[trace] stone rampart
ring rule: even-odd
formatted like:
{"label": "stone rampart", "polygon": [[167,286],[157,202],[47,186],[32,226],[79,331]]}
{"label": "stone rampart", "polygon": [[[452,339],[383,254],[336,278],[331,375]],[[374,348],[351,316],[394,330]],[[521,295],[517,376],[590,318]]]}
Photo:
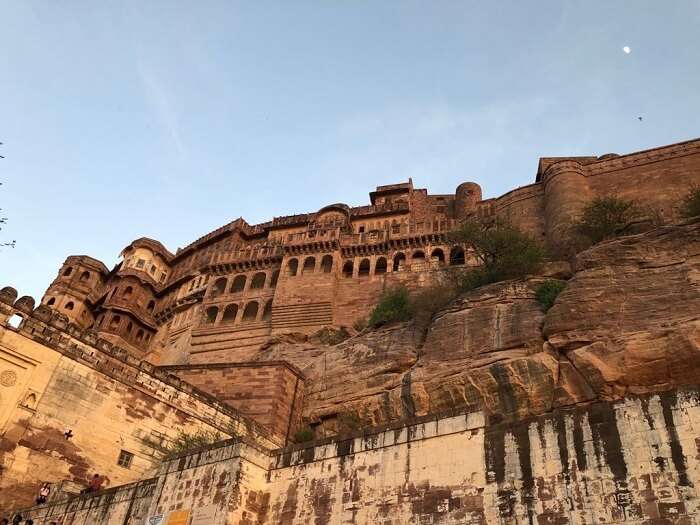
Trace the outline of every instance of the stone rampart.
{"label": "stone rampart", "polygon": [[[157,472],[157,487],[147,508],[152,513],[185,512],[194,517],[208,511],[207,524],[317,524],[366,523],[389,525],[412,523],[452,524],[497,523],[582,524],[607,523],[653,524],[688,524],[698,522],[700,471],[697,446],[700,441],[700,393],[696,387],[667,393],[632,397],[616,403],[603,402],[556,410],[544,416],[506,423],[480,413],[445,413],[370,429],[363,433],[310,443],[269,452],[249,442],[224,442],[165,463]],[[104,515],[95,525],[125,525],[143,523],[144,513],[127,516],[117,512]],[[34,517],[67,515],[65,502],[24,512]],[[205,498],[200,499],[203,479],[214,480]]]}

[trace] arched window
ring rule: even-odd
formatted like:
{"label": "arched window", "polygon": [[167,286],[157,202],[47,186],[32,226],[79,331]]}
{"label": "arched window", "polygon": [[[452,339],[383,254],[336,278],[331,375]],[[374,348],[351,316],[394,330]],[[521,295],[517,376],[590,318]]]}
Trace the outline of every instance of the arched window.
{"label": "arched window", "polygon": [[254,301],[247,304],[244,310],[242,320],[244,322],[250,322],[255,320],[257,316],[258,310],[258,303]]}
{"label": "arched window", "polygon": [[248,278],[244,275],[238,275],[233,281],[231,288],[231,293],[239,293],[245,289],[245,285]]}
{"label": "arched window", "polygon": [[266,278],[266,274],[263,272],[259,272],[254,275],[254,276],[251,283],[251,289],[260,289],[264,288]]}
{"label": "arched window", "polygon": [[460,246],[456,246],[451,249],[450,255],[450,265],[463,265],[465,262],[465,256],[463,248],[459,247]]}
{"label": "arched window", "polygon": [[316,261],[314,257],[307,257],[304,262],[302,270],[302,274],[311,273],[313,273],[315,270]]}
{"label": "arched window", "polygon": [[69,267],[64,270],[63,275],[64,276],[70,276],[72,272],[73,268],[69,266]]}
{"label": "arched window", "polygon": [[206,322],[209,324],[214,324],[216,320],[218,313],[218,309],[215,305],[210,307],[205,310]]}
{"label": "arched window", "polygon": [[263,321],[267,321],[271,319],[272,313],[272,300],[269,300],[266,304],[263,311],[262,319]]}
{"label": "arched window", "polygon": [[369,276],[370,272],[370,263],[369,259],[364,258],[360,263],[358,271],[358,276],[363,277]]}
{"label": "arched window", "polygon": [[129,322],[127,325],[126,329],[126,333],[129,334],[131,333],[133,326],[132,322]]}
{"label": "arched window", "polygon": [[143,329],[139,329],[139,330],[136,335],[136,341],[139,342],[143,339],[144,333]]}
{"label": "arched window", "polygon": [[333,261],[333,257],[330,255],[326,255],[322,257],[321,265],[321,269],[323,273],[329,273],[332,271]]}
{"label": "arched window", "polygon": [[287,275],[290,276],[296,276],[297,274],[298,266],[298,262],[296,258],[295,258],[288,260],[287,269]]}
{"label": "arched window", "polygon": [[226,288],[227,284],[227,279],[223,277],[219,277],[214,283],[212,287],[211,296],[217,296],[225,293]]}
{"label": "arched window", "polygon": [[56,298],[53,297],[49,298],[46,304],[49,306],[54,305],[55,303],[55,299]]}
{"label": "arched window", "polygon": [[393,263],[393,270],[394,272],[399,271],[402,269],[405,263],[406,258],[405,254],[404,254],[400,252],[394,256]]}
{"label": "arched window", "polygon": [[375,274],[382,274],[386,273],[387,269],[387,262],[386,258],[382,257],[381,257],[376,260],[375,267]]}
{"label": "arched window", "polygon": [[349,260],[344,263],[343,268],[343,273],[344,277],[349,278],[353,277],[353,262]]}
{"label": "arched window", "polygon": [[122,297],[125,298],[129,298],[132,294],[133,293],[133,289],[131,286],[127,286],[122,293]]}
{"label": "arched window", "polygon": [[154,300],[150,300],[147,306],[147,310],[150,314],[151,313],[154,311],[155,306],[155,302]]}
{"label": "arched window", "polygon": [[83,271],[79,279],[81,282],[85,282],[89,280],[90,278],[90,272],[88,271]]}
{"label": "arched window", "polygon": [[423,251],[419,250],[412,253],[412,260],[413,262],[422,263],[425,261],[425,255]]}
{"label": "arched window", "polygon": [[120,323],[121,319],[119,315],[113,315],[110,322],[110,327],[113,329],[118,327]]}
{"label": "arched window", "polygon": [[67,310],[73,310],[74,308],[74,303],[71,301],[70,301],[64,305],[64,309]]}
{"label": "arched window", "polygon": [[432,250],[431,256],[431,260],[432,262],[436,262],[441,265],[445,263],[445,258],[443,250],[439,248]]}
{"label": "arched window", "polygon": [[269,285],[270,288],[274,288],[276,285],[278,281],[279,274],[279,270],[275,270],[272,274]]}
{"label": "arched window", "polygon": [[222,323],[231,323],[235,322],[237,316],[238,310],[238,304],[230,304],[225,307],[222,318]]}

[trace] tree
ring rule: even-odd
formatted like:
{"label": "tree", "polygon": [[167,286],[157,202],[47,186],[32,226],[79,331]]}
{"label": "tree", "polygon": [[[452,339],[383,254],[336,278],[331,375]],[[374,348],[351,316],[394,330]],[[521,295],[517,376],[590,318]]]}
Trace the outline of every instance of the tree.
{"label": "tree", "polygon": [[500,219],[485,220],[467,219],[460,228],[451,234],[451,240],[456,243],[465,244],[470,247],[471,251],[481,264],[479,268],[472,269],[464,273],[462,277],[467,280],[463,284],[463,288],[471,288],[484,284],[511,279],[521,278],[526,275],[536,273],[544,262],[545,254],[543,247],[528,235],[509,223]]}
{"label": "tree", "polygon": [[643,214],[639,207],[632,201],[613,196],[595,199],[585,207],[581,216],[573,225],[574,232],[594,244],[622,235],[628,234],[635,223],[639,221]]}
{"label": "tree", "polygon": [[687,218],[698,216],[700,216],[700,186],[692,186],[682,201],[680,213],[682,217]]}

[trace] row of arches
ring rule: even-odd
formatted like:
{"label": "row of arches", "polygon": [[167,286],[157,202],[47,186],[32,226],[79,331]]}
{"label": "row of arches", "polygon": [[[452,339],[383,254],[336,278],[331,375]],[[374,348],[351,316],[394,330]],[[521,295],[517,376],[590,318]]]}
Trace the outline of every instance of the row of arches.
{"label": "row of arches", "polygon": [[[129,285],[121,289],[121,293],[119,287],[115,287],[108,298],[112,299],[118,296],[118,297],[128,302],[132,297],[134,293],[134,288],[130,285]],[[146,309],[148,313],[153,313],[156,304],[154,300],[150,300],[147,304]]]}
{"label": "row of arches", "polygon": [[236,276],[231,282],[230,288],[228,285],[229,279],[225,277],[221,277],[215,280],[213,284],[209,295],[212,297],[229,293],[239,293],[243,292],[247,289],[255,289],[274,288],[277,284],[279,273],[279,269],[272,273],[268,283],[268,276],[266,272],[259,272],[254,274],[250,280],[249,288],[245,288],[248,282],[248,276],[243,274]]}
{"label": "row of arches", "polygon": [[99,328],[105,328],[117,333],[129,341],[136,343],[149,342],[152,336],[152,334],[141,328],[135,329],[133,322],[128,317],[124,317],[120,314],[113,313],[106,324],[106,315],[102,315],[98,319],[95,325]]}
{"label": "row of arches", "polygon": [[[303,260],[303,264],[301,270],[302,275],[316,272],[325,273],[331,273],[333,266],[333,259],[332,255],[324,255],[320,261],[320,265],[317,269],[317,262],[314,256],[307,257]],[[286,271],[286,275],[290,277],[298,275],[299,271],[299,260],[296,258],[292,258],[287,262]]]}
{"label": "row of arches", "polygon": [[[82,272],[79,278],[80,283],[81,282],[85,282],[89,281],[91,276],[90,272],[86,270]],[[69,265],[64,271],[62,275],[65,277],[72,275],[73,271],[73,267]]]}
{"label": "row of arches", "polygon": [[227,305],[222,308],[218,306],[210,306],[205,310],[204,321],[207,324],[232,324],[245,323],[258,321],[267,321],[271,319],[272,311],[272,300],[269,300],[260,313],[260,304],[256,301],[251,301],[245,304],[245,308],[235,302]]}
{"label": "row of arches", "polygon": [[[410,254],[411,258],[411,265],[417,265],[420,269],[428,262],[436,264],[440,266],[445,265],[446,260],[444,251],[440,248],[436,248],[430,252],[430,260],[426,260],[426,253],[422,250],[416,250]],[[461,265],[465,264],[465,253],[463,248],[459,246],[454,246],[450,252],[449,257],[449,265]],[[407,263],[407,258],[406,254],[402,252],[397,252],[391,260],[393,272],[402,271]],[[357,274],[358,277],[365,277],[371,275],[371,263],[369,258],[365,258],[360,261]],[[375,261],[374,268],[374,274],[382,274],[387,272],[388,266],[388,260],[384,257],[380,257]],[[347,278],[353,277],[354,273],[354,260],[347,260],[343,265],[342,272],[343,276]]]}

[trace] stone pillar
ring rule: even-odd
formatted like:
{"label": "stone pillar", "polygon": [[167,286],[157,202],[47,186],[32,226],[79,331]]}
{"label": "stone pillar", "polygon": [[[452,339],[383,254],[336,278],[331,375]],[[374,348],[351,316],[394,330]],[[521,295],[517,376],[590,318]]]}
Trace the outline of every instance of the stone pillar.
{"label": "stone pillar", "polygon": [[593,198],[581,164],[572,160],[564,160],[553,164],[546,169],[541,180],[544,186],[544,204],[545,232],[547,244],[554,255],[563,253],[570,238],[570,229],[572,224],[580,215],[583,209]]}

